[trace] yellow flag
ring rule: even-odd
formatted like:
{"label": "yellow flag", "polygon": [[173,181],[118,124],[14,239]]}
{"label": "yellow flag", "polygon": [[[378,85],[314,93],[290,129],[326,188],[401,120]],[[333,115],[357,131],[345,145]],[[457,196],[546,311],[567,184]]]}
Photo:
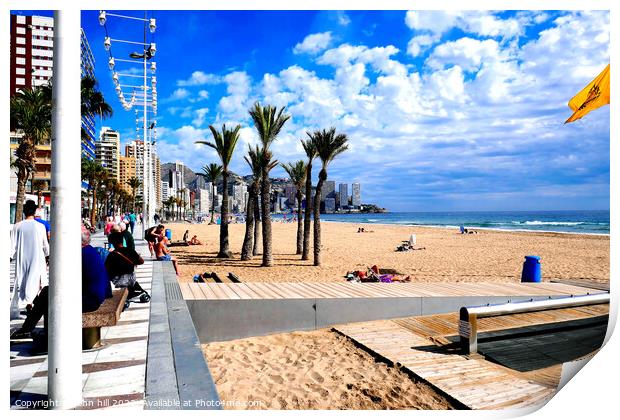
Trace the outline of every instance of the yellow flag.
{"label": "yellow flag", "polygon": [[568,105],[574,112],[570,118],[565,121],[565,124],[577,120],[581,118],[591,111],[610,103],[610,65],[608,64],[604,70],[592,81],[588,85],[569,101]]}

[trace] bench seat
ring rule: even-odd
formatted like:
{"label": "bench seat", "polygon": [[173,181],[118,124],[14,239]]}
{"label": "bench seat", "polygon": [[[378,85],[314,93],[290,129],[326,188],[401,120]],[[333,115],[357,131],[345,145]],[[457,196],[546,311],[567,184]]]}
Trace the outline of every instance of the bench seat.
{"label": "bench seat", "polygon": [[91,349],[102,346],[100,329],[103,327],[115,326],[119,321],[128,293],[126,288],[113,290],[113,296],[105,300],[96,311],[82,313],[82,337],[83,349]]}

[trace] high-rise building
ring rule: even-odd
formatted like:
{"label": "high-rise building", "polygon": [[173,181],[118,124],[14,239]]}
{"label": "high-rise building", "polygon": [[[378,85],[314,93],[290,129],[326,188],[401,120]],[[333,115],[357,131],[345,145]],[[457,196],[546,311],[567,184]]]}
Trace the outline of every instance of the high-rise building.
{"label": "high-rise building", "polygon": [[243,184],[238,185],[233,185],[233,207],[230,208],[230,210],[234,210],[236,212],[244,212],[246,204],[245,202],[245,198],[247,191],[247,186]]}
{"label": "high-rise building", "polygon": [[210,212],[210,194],[208,190],[204,189],[197,189],[197,198],[196,200],[198,204],[197,207],[197,211],[200,216],[204,216]]}
{"label": "high-rise building", "polygon": [[340,183],[339,186],[338,199],[339,197],[339,208],[343,208],[348,206],[349,202],[348,201],[348,184],[342,183]]}
{"label": "high-rise building", "polygon": [[10,94],[12,95],[20,89],[26,89],[47,84],[52,75],[53,63],[53,43],[54,21],[52,17],[32,16],[24,16],[11,14],[10,49]]}
{"label": "high-rise building", "polygon": [[156,147],[154,144],[152,147],[152,174],[154,182],[155,202],[155,209],[161,209],[162,207],[163,198],[161,186],[161,163],[157,153]]}
{"label": "high-rise building", "polygon": [[[84,134],[81,139],[82,155],[86,159],[91,160],[95,159],[96,150],[95,119],[93,113],[82,114],[81,122],[81,126]],[[87,38],[83,29],[81,29],[81,78],[88,77],[95,79],[95,60]]]}
{"label": "high-rise building", "polygon": [[144,163],[144,143],[140,140],[133,140],[126,144],[125,149],[125,157],[132,157],[136,159],[136,177],[140,182],[140,186],[137,191],[137,195],[143,196],[144,172],[143,161]]}
{"label": "high-rise building", "polygon": [[326,180],[323,186],[321,193],[321,201],[325,201],[326,198],[334,198],[334,200],[336,196],[335,187],[335,181]]}
{"label": "high-rise building", "polygon": [[352,186],[352,194],[351,205],[354,207],[360,207],[361,205],[361,187],[360,183],[353,183]]}
{"label": "high-rise building", "polygon": [[119,183],[122,188],[128,193],[133,194],[133,189],[129,185],[129,179],[136,177],[136,157],[119,156]]}
{"label": "high-rise building", "polygon": [[[26,16],[10,14],[10,94],[12,96],[21,89],[28,89],[48,84],[53,72],[53,43],[54,21],[52,17],[32,16]],[[41,189],[45,202],[49,204],[51,177],[51,144],[50,139],[44,139],[35,146],[35,170],[31,177],[26,183],[26,190],[30,191],[35,187]],[[12,155],[19,145],[23,136],[20,132],[10,132],[10,145]],[[11,192],[15,193],[17,185],[17,177],[15,171],[11,171]]]}
{"label": "high-rise building", "polygon": [[331,197],[325,199],[325,213],[333,213],[335,212],[336,204],[335,205],[336,201],[335,198],[331,198]]}
{"label": "high-rise building", "polygon": [[163,202],[167,201],[170,196],[169,191],[169,183],[166,181],[161,181],[162,201]]}
{"label": "high-rise building", "polygon": [[99,140],[96,145],[96,161],[102,165],[108,172],[109,176],[119,181],[119,170],[120,134],[119,132],[108,127],[102,127]]}

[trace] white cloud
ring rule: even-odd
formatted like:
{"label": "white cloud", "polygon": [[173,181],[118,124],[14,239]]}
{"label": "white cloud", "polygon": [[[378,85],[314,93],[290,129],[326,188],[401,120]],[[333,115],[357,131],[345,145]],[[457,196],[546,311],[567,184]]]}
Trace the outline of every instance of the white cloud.
{"label": "white cloud", "polygon": [[407,48],[407,53],[412,56],[416,57],[427,50],[427,49],[438,41],[437,37],[429,35],[420,35],[412,38],[409,42]]}
{"label": "white cloud", "polygon": [[202,126],[205,120],[206,115],[208,114],[209,110],[208,108],[200,108],[196,110],[194,110],[195,117],[192,121],[192,125],[193,124],[198,127]]}
{"label": "white cloud", "polygon": [[297,44],[293,49],[293,54],[301,54],[303,53],[316,54],[322,51],[327,48],[330,43],[332,39],[331,32],[326,32],[320,33],[313,34],[306,36],[302,42]]}
{"label": "white cloud", "polygon": [[177,80],[177,86],[198,86],[208,84],[216,84],[221,83],[221,79],[219,76],[212,74],[208,74],[201,71],[194,71],[188,79],[184,80]]}
{"label": "white cloud", "polygon": [[455,41],[444,43],[436,47],[431,55],[428,59],[426,64],[435,69],[443,68],[447,65],[458,65],[466,71],[477,71],[481,66],[483,62],[500,60],[500,51],[499,44],[494,40],[488,39],[482,41],[470,38],[462,38]]}
{"label": "white cloud", "polygon": [[223,114],[235,119],[239,119],[244,120],[247,116],[247,111],[251,104],[250,94],[251,90],[251,80],[247,73],[243,71],[236,71],[226,75],[223,79],[227,86],[226,90],[228,95],[221,98],[218,104],[218,110]]}
{"label": "white cloud", "polygon": [[348,15],[343,11],[339,11],[338,13],[337,11],[338,17],[338,24],[342,26],[348,26],[351,22],[351,21]]}
{"label": "white cloud", "polygon": [[177,101],[186,99],[190,96],[190,92],[187,89],[183,88],[179,88],[175,90],[174,90],[172,94],[167,98],[166,98],[161,102],[165,103]]}

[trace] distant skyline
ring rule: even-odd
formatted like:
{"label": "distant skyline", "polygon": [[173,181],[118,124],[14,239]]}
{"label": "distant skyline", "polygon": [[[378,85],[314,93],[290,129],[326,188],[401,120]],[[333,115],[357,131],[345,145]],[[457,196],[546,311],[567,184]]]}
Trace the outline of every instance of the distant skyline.
{"label": "distant skyline", "polygon": [[[338,182],[361,182],[364,200],[397,211],[609,209],[610,120],[608,106],[596,110],[578,122],[563,125],[571,112],[566,103],[609,63],[609,12],[565,11],[434,12],[378,11],[151,11],[148,16],[157,18],[157,73],[159,98],[158,149],[162,162],[182,161],[194,171],[218,159],[211,149],[193,143],[197,140],[212,139],[207,125],[242,124],[241,139],[230,169],[242,175],[249,173],[242,155],[258,140],[247,111],[255,101],[286,107],[292,118],[272,148],[281,163],[305,158],[298,140],[308,131],[333,126],[350,137],[350,150],[330,164],[329,179]],[[124,112],[115,95],[96,11],[82,12],[82,23],[96,59],[96,73],[104,94],[115,110],[115,116],[102,124],[120,131],[123,144],[135,138],[134,112]],[[109,18],[108,25],[112,38],[141,39],[141,26]],[[283,170],[276,169],[272,176],[285,177]],[[115,48],[117,57],[131,52]],[[139,11],[122,12],[141,17]]]}

